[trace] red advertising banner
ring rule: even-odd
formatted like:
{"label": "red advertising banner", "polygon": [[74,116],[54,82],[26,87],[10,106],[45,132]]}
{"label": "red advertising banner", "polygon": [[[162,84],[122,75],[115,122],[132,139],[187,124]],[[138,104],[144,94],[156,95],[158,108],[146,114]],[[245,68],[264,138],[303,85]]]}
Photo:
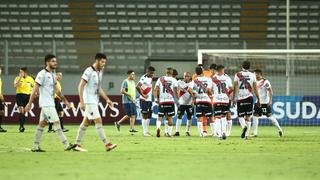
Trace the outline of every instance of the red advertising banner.
{"label": "red advertising banner", "polygon": [[[111,109],[103,100],[99,104],[100,114],[103,120],[104,124],[111,124],[115,121],[120,119],[124,115],[123,112],[122,105],[121,96],[108,96],[114,102],[114,108]],[[67,109],[65,105],[62,103],[65,116],[64,115],[64,120],[65,124],[77,124],[81,123],[83,116],[83,112],[80,108],[79,103],[79,97],[75,95],[66,95],[66,97],[70,103],[74,105],[75,109]],[[5,111],[5,118],[4,123],[9,124],[18,124],[18,108],[16,102],[16,95],[9,95],[4,97],[6,106],[4,107]],[[26,123],[30,124],[38,123],[39,119],[39,115],[41,110],[38,105],[38,99],[35,99],[34,102],[33,107],[30,112],[26,114],[27,118],[26,119]]]}

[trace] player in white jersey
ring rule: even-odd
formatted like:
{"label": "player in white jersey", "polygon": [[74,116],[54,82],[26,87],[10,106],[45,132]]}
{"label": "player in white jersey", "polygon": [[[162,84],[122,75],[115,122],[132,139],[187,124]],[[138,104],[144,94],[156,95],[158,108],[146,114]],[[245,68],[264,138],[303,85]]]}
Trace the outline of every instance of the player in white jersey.
{"label": "player in white jersey", "polygon": [[148,128],[150,123],[150,121],[152,114],[152,80],[154,75],[155,69],[154,67],[150,66],[149,66],[145,75],[142,76],[136,86],[137,91],[140,95],[140,105],[142,116],[141,124],[142,124],[143,131],[143,135],[147,137],[152,135],[149,132]]}
{"label": "player in white jersey", "polygon": [[106,151],[110,151],[118,146],[115,144],[111,144],[107,139],[105,135],[104,131],[102,127],[102,121],[99,110],[99,98],[102,97],[106,102],[110,108],[113,108],[113,102],[109,98],[101,87],[101,83],[103,74],[103,70],[107,60],[106,54],[98,53],[95,56],[95,60],[94,64],[86,69],[83,74],[80,81],[78,89],[79,93],[80,103],[80,108],[84,111],[84,115],[83,120],[81,124],[77,133],[76,141],[77,147],[74,149],[77,151],[88,151],[81,147],[81,141],[84,135],[86,130],[92,121],[94,122],[96,130],[100,139],[101,139],[104,144]]}
{"label": "player in white jersey", "polygon": [[186,127],[186,136],[190,136],[191,120],[193,113],[193,100],[194,96],[193,91],[194,82],[192,81],[190,72],[185,72],[184,75],[184,79],[178,81],[178,95],[179,99],[178,102],[179,102],[178,109],[178,115],[176,123],[176,132],[173,136],[180,136],[180,130],[182,122],[182,118],[186,112],[186,120],[187,118]]}
{"label": "player in white jersey", "polygon": [[178,86],[177,81],[176,79],[172,77],[173,73],[173,69],[171,68],[167,68],[166,76],[159,77],[156,83],[154,91],[155,101],[159,104],[158,117],[156,124],[157,128],[157,137],[160,137],[160,129],[163,117],[168,120],[168,132],[167,136],[170,137],[172,133],[173,125],[173,118],[172,118],[175,114],[175,102],[174,97],[177,97],[177,90]]}
{"label": "player in white jersey", "polygon": [[256,83],[256,79],[255,75],[251,72],[249,71],[250,67],[250,62],[248,61],[244,61],[242,65],[242,71],[240,71],[235,74],[234,83],[234,91],[232,101],[233,101],[233,105],[235,105],[236,99],[236,94],[237,96],[237,108],[239,121],[243,129],[242,131],[241,138],[248,138],[251,125],[251,123],[250,119],[252,115],[253,111],[253,93],[254,93],[257,99],[257,106],[260,106],[260,97],[259,99]]}
{"label": "player in white jersey", "polygon": [[200,136],[203,137],[203,116],[210,120],[210,124],[214,122],[214,120],[212,112],[212,101],[211,97],[212,93],[212,82],[211,78],[207,77],[204,77],[203,73],[203,69],[199,66],[195,67],[195,72],[197,76],[194,80],[194,85],[193,90],[195,94],[195,103],[196,111],[197,123],[198,131]]}
{"label": "player in white jersey", "polygon": [[55,56],[51,54],[45,56],[45,63],[46,67],[38,73],[35,81],[36,83],[32,92],[28,103],[25,108],[25,112],[29,112],[32,106],[33,101],[38,93],[39,95],[39,105],[41,109],[40,117],[38,126],[36,131],[34,144],[31,150],[33,152],[46,152],[41,149],[39,145],[44,129],[45,125],[48,123],[53,123],[53,127],[58,136],[60,140],[64,144],[66,152],[75,148],[77,145],[69,143],[61,128],[59,117],[55,108],[54,95],[56,93],[69,109],[71,107],[69,102],[64,96],[59,89],[56,88],[56,79],[54,71],[57,67],[57,61]]}
{"label": "player in white jersey", "polygon": [[217,74],[212,78],[213,86],[212,85],[213,93],[213,105],[214,119],[215,117],[214,123],[210,123],[211,128],[213,132],[216,130],[217,137],[222,139],[225,140],[227,136],[226,134],[227,132],[227,121],[226,116],[230,109],[230,100],[229,96],[232,91],[233,91],[231,78],[224,73],[224,66],[222,65],[218,65],[217,68]]}
{"label": "player in white jersey", "polygon": [[267,116],[268,119],[271,120],[272,124],[276,126],[278,130],[279,136],[280,137],[282,137],[283,133],[283,132],[277,120],[272,114],[271,110],[272,100],[273,93],[270,81],[264,78],[263,78],[261,69],[257,69],[254,71],[256,76],[257,82],[257,88],[259,93],[260,101],[261,104],[259,108],[256,103],[254,106],[253,121],[252,128],[254,137],[257,137],[258,133],[258,128],[259,118],[263,115]]}

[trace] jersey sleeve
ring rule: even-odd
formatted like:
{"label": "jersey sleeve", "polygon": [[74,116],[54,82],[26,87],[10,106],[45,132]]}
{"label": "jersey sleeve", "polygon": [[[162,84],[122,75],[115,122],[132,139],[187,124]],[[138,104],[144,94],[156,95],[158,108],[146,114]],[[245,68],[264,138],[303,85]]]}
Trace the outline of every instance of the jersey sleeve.
{"label": "jersey sleeve", "polygon": [[90,75],[90,70],[88,67],[84,72],[81,78],[87,82],[89,81]]}
{"label": "jersey sleeve", "polygon": [[233,87],[233,85],[232,81],[230,77],[228,77],[227,84],[228,82],[228,87],[231,88]]}
{"label": "jersey sleeve", "polygon": [[156,86],[160,87],[160,78],[158,78],[158,80],[156,82],[155,86],[158,87]]}
{"label": "jersey sleeve", "polygon": [[42,71],[40,71],[37,75],[35,82],[39,85],[41,85],[39,86],[43,85],[44,80],[45,76],[45,73]]}
{"label": "jersey sleeve", "polygon": [[173,82],[173,87],[178,87],[178,82],[175,78]]}
{"label": "jersey sleeve", "polygon": [[271,85],[270,81],[268,79],[265,84],[265,86],[267,89],[271,89],[272,88]]}

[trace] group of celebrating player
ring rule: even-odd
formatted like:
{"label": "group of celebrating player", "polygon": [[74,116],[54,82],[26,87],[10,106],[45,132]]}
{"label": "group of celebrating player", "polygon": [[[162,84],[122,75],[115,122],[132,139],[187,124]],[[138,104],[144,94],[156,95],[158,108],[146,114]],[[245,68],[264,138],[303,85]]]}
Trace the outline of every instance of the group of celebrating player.
{"label": "group of celebrating player", "polygon": [[[239,120],[242,129],[241,138],[248,139],[251,126],[253,129],[252,136],[257,137],[259,117],[263,115],[267,116],[277,128],[280,138],[283,132],[278,122],[272,114],[271,110],[272,100],[272,90],[270,82],[262,77],[262,70],[256,69],[253,74],[250,70],[250,61],[244,61],[242,65],[242,70],[236,73],[233,82],[229,76],[225,73],[225,67],[222,65],[217,65],[213,64],[210,66],[211,72],[204,71],[202,65],[198,65],[195,69],[195,75],[192,77],[190,72],[184,72],[183,80],[176,80],[177,71],[169,66],[166,71],[166,75],[159,77],[156,82],[154,90],[152,92],[152,81],[155,69],[153,67],[149,67],[146,74],[142,76],[136,86],[134,82],[134,71],[128,71],[128,78],[122,84],[121,92],[123,99],[123,106],[126,116],[115,123],[116,128],[120,131],[120,124],[126,119],[130,119],[130,132],[137,132],[134,128],[134,121],[136,114],[135,93],[136,89],[140,96],[140,105],[142,117],[143,136],[151,136],[148,129],[152,112],[152,94],[155,102],[158,104],[158,116],[156,124],[156,136],[161,137],[161,126],[163,118],[165,119],[165,136],[180,136],[180,132],[182,121],[182,117],[186,114],[186,135],[190,136],[191,119],[195,112],[197,119],[198,132],[201,137],[207,136],[206,127],[208,119],[212,134],[220,139],[226,139],[231,133],[232,125],[231,112],[231,108],[236,106]],[[173,127],[173,118],[176,114],[174,109],[177,105],[178,111],[176,123],[176,132],[172,135]],[[253,114],[253,124],[251,125],[251,118]],[[256,97],[256,101],[254,105],[254,94]]]}

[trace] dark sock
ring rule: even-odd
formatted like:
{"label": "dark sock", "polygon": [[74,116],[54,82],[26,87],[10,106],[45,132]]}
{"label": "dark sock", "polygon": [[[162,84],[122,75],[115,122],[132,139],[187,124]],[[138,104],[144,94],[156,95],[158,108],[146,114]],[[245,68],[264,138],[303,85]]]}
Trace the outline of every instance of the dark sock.
{"label": "dark sock", "polygon": [[3,121],[3,117],[5,116],[1,115],[0,116],[0,129]]}
{"label": "dark sock", "polygon": [[23,113],[19,113],[19,121],[20,127],[24,127],[25,121],[25,114]]}
{"label": "dark sock", "polygon": [[63,117],[59,117],[61,128],[62,129],[64,129],[63,121]]}
{"label": "dark sock", "polygon": [[48,128],[49,131],[53,130],[52,129],[53,123],[49,123]]}

